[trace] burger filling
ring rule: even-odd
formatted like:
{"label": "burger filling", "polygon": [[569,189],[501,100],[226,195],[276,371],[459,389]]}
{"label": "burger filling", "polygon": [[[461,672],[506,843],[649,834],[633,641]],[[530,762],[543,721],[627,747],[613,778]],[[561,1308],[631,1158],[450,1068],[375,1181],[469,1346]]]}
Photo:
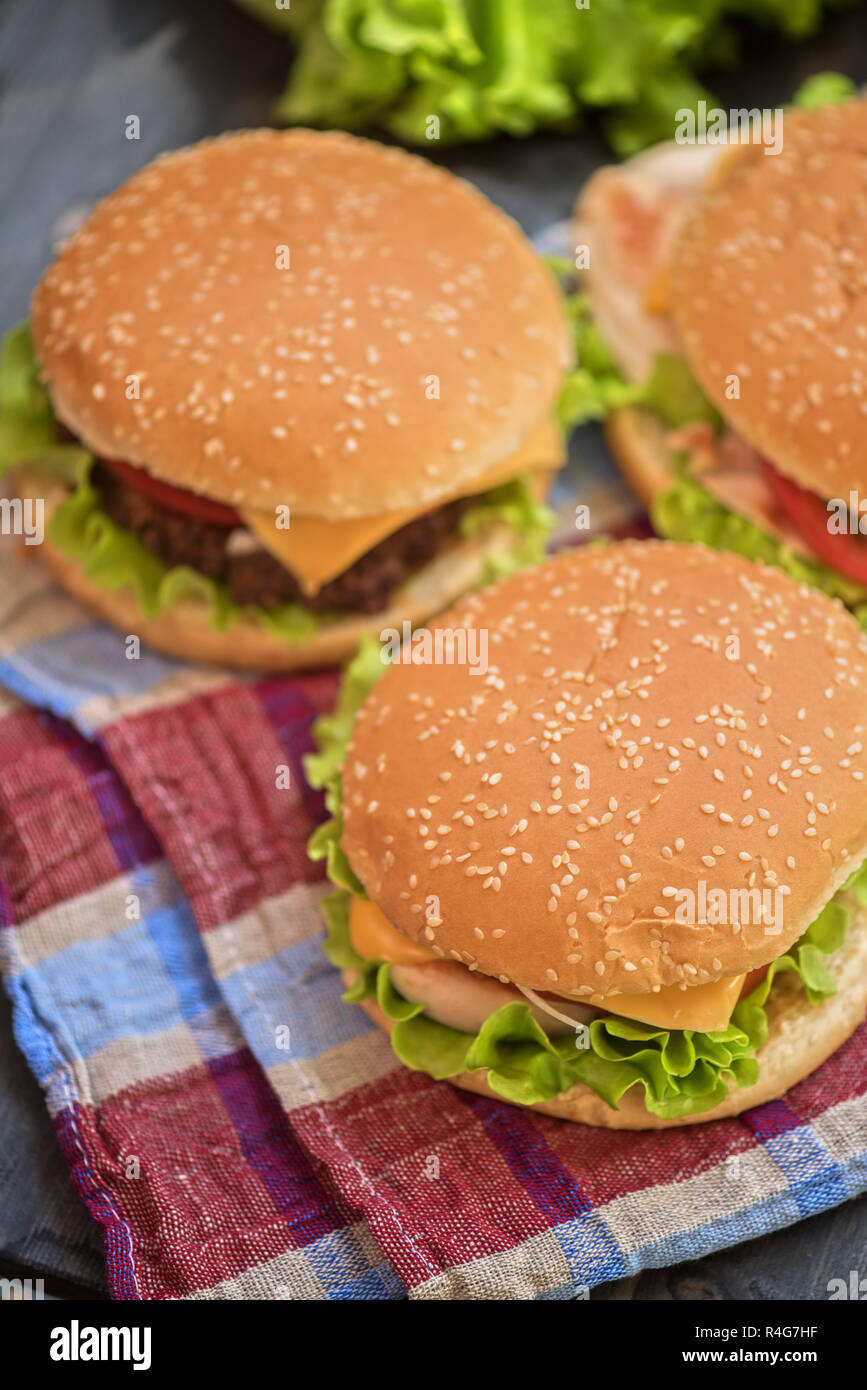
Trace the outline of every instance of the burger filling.
{"label": "burger filling", "polygon": [[867,518],[857,512],[829,526],[829,502],[792,481],[729,428],[704,398],[681,356],[668,302],[669,265],[674,246],[697,195],[716,177],[714,161],[727,158],[713,147],[663,146],[596,177],[582,204],[583,230],[579,221],[577,242],[592,240],[594,260],[588,276],[589,302],[578,347],[580,393],[573,388],[576,405],[570,423],[627,403],[645,407],[658,416],[672,454],[672,485],[653,505],[655,530],[671,539],[698,541],[772,564],[846,602],[867,627]]}
{"label": "burger filling", "polygon": [[26,323],[7,334],[0,362],[0,471],[21,465],[60,496],[47,527],[48,540],[80,562],[87,576],[107,589],[134,588],[144,616],[152,617],[177,600],[190,597],[210,604],[213,624],[224,627],[242,613],[290,640],[304,640],[319,626],[342,615],[381,613],[417,570],[437,559],[459,536],[484,532],[496,523],[505,524],[515,537],[511,548],[490,556],[483,579],[541,560],[553,517],[540,501],[546,477],[562,462],[562,437],[552,422],[546,422],[511,456],[476,480],[471,495],[453,494],[431,509],[416,507],[372,517],[331,521],[277,507],[272,511],[233,507],[164,482],[141,468],[116,459],[94,458],[55,418],[48,393],[41,382]]}
{"label": "burger filling", "polygon": [[[349,905],[348,934],[352,948],[363,960],[384,960],[390,962],[392,978],[403,994],[414,1002],[422,1002],[431,1017],[469,1032],[477,1032],[495,1007],[507,1002],[529,1000],[533,1017],[553,1036],[565,1033],[603,1012],[560,992],[530,990],[471,972],[466,966],[422,946],[401,934],[372,901],[354,897]],[[725,1030],[747,979],[746,973],[686,989],[674,985],[649,994],[619,995],[606,1001],[604,1012],[673,1029]]]}
{"label": "burger filling", "polygon": [[535,990],[482,975],[458,961],[439,957],[401,934],[359,890],[342,888],[323,901],[329,928],[326,954],[343,971],[349,1003],[372,999],[392,1024],[391,1043],[404,1064],[440,1079],[482,1069],[492,1090],[513,1102],[531,1104],[550,1100],[577,1084],[585,1084],[614,1109],[632,1086],[642,1087],[647,1111],[668,1119],[697,1114],[720,1105],[732,1088],[753,1085],[761,1073],[756,1053],[769,1034],[765,1007],[771,989],[803,989],[816,1007],[837,991],[825,960],[843,945],[853,909],[867,902],[867,865],[856,871],[789,952],[754,971],[691,987],[672,986],[642,995],[609,997],[594,1007],[563,994]]}
{"label": "burger filling", "polygon": [[225,523],[198,519],[163,505],[115,475],[109,464],[97,463],[92,479],[100,494],[104,511],[118,526],[138,537],[147,550],[169,568],[187,566],[224,585],[232,603],[240,606],[257,605],[271,611],[288,602],[300,602],[315,613],[332,610],[373,614],[385,608],[394,592],[419,568],[433,558],[447,541],[458,533],[460,520],[474,504],[471,498],[459,498],[414,520],[375,546],[335,579],[308,594],[299,579],[264,548],[256,536],[243,526],[241,517]]}

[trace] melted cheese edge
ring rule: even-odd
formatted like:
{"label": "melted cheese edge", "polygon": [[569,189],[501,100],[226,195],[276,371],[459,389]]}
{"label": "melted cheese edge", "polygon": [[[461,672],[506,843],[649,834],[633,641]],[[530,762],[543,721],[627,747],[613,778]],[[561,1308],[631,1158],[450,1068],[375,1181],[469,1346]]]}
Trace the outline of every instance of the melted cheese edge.
{"label": "melted cheese edge", "polygon": [[690,1029],[703,1032],[722,1031],[727,1027],[747,974],[745,974],[682,989],[678,985],[661,988],[658,992],[639,995],[620,994],[605,1000],[605,1011],[655,1026],[673,1029]]}
{"label": "melted cheese edge", "polygon": [[395,929],[378,907],[372,901],[353,897],[350,907],[349,920],[349,933],[351,943],[358,955],[366,959],[382,959],[396,965],[417,964],[442,960],[431,950],[414,942]]}
{"label": "melted cheese edge", "polygon": [[380,542],[418,517],[459,497],[483,493],[524,473],[560,468],[564,455],[564,443],[561,433],[552,421],[545,421],[518,450],[483,474],[431,502],[385,514],[348,520],[329,520],[317,517],[293,515],[287,529],[277,528],[275,510],[238,509],[243,522],[269,552],[296,577],[306,595],[313,595]]}
{"label": "melted cheese edge", "polygon": [[[660,1027],[708,1032],[726,1029],[739,996],[746,974],[682,989],[678,986],[662,987],[658,992],[638,995],[621,994],[606,999],[604,1007],[607,1012]],[[350,940],[358,955],[366,959],[381,959],[397,965],[442,961],[443,957],[411,940],[395,929],[378,907],[369,900],[353,898],[350,908],[349,925]]]}

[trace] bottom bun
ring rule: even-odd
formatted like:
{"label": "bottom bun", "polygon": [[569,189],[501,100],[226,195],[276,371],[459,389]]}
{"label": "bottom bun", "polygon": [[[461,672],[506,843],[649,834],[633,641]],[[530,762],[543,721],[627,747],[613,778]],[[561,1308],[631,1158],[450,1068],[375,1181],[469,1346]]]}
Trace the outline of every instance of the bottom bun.
{"label": "bottom bun", "polygon": [[648,510],[660,494],[670,487],[674,479],[672,463],[673,455],[666,441],[670,430],[660,418],[648,410],[634,407],[620,407],[609,416],[604,426],[606,439],[619,467],[631,489]]}
{"label": "bottom bun", "polygon": [[[767,1040],[755,1053],[760,1070],[757,1082],[745,1088],[733,1087],[724,1101],[707,1112],[674,1119],[659,1118],[644,1107],[644,1088],[636,1084],[623,1096],[617,1109],[611,1108],[586,1086],[579,1084],[550,1101],[528,1107],[570,1121],[614,1129],[642,1130],[677,1127],[730,1117],[779,1097],[815,1070],[852,1035],[867,1013],[867,911],[849,894],[843,899],[850,912],[850,926],[844,945],[825,960],[838,992],[817,1006],[812,1006],[799,982],[789,973],[776,978],[765,1006],[769,1028]],[[503,1101],[488,1085],[484,1072],[449,1077],[450,1084]],[[377,1025],[389,1034],[394,1025],[370,999],[361,1005]],[[355,972],[342,972],[347,984],[353,983]]]}
{"label": "bottom bun", "polygon": [[[377,635],[385,628],[398,628],[407,620],[414,627],[447,607],[482,580],[486,555],[507,555],[515,543],[515,533],[505,524],[497,521],[471,537],[457,538],[404,584],[388,607],[379,613],[347,616],[323,625],[310,637],[297,643],[270,633],[253,620],[243,617],[222,630],[212,626],[208,606],[193,599],[174,602],[153,618],[143,616],[132,588],[110,591],[87,577],[80,562],[45,540],[40,550],[57,582],[74,597],[124,634],[135,634],[155,649],[186,661],[253,670],[288,671],[337,664],[353,655],[364,635]],[[58,492],[46,499],[46,515],[64,498]]]}

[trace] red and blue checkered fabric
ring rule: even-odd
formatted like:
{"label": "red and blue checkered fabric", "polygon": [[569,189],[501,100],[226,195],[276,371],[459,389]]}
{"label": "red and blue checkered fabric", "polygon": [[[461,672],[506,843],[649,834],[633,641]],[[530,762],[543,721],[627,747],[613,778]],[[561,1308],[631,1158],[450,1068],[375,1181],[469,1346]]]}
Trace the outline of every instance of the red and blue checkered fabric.
{"label": "red and blue checkered fabric", "polygon": [[320,876],[304,849],[323,808],[301,774],[313,716],[331,706],[337,681],[331,673],[257,682],[192,670],[150,654],[126,662],[122,641],[52,589],[40,567],[4,556],[5,589],[0,605],[0,782],[0,959],[20,1045],[42,1086],[76,1190],[104,1230],[110,1289],[116,1298],[551,1298],[646,1268],[682,1261],[762,1234],[841,1202],[867,1188],[866,1028],[786,1098],[730,1120],[665,1132],[613,1132],[575,1126],[468,1094],[403,1068],[361,1010],[342,1004],[340,980],[321,953]]}

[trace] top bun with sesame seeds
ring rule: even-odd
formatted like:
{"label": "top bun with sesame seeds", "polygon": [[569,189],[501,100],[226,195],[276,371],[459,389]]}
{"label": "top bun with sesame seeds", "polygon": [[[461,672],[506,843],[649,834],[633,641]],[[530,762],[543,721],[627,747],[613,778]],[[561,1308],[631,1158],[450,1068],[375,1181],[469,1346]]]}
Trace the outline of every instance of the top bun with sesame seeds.
{"label": "top bun with sesame seeds", "polygon": [[855,100],[811,110],[785,110],[781,152],[771,156],[758,144],[747,144],[727,155],[719,176],[698,200],[681,233],[671,261],[670,308],[680,341],[700,384],[731,426],[782,473],[823,498],[847,496],[850,489],[867,487],[867,101]]}
{"label": "top bun with sesame seeds", "polygon": [[470,185],[416,156],[341,133],[262,129],[229,134],[157,159],[98,205],[45,273],[31,300],[35,350],[59,418],[99,455],[139,465],[160,480],[236,507],[270,508],[283,503],[305,516],[344,520],[430,504],[483,475],[518,449],[551,411],[569,355],[567,327],[557,286],[516,224]]}
{"label": "top bun with sesame seeds", "polygon": [[[467,599],[438,620],[438,628],[476,630],[479,656],[487,639],[487,672],[474,674],[471,664],[393,665],[374,686],[358,716],[344,764],[341,845],[368,895],[398,932],[485,975],[603,1006],[615,996],[704,983],[753,971],[785,953],[867,855],[867,640],[843,606],[773,570],[724,552],[660,542],[629,542],[564,554]],[[780,889],[780,916],[717,925],[677,919],[678,893],[701,894],[701,885],[725,891]]]}

